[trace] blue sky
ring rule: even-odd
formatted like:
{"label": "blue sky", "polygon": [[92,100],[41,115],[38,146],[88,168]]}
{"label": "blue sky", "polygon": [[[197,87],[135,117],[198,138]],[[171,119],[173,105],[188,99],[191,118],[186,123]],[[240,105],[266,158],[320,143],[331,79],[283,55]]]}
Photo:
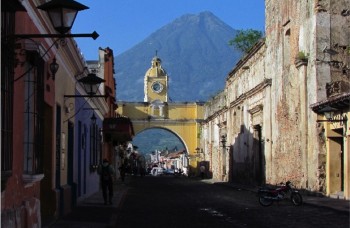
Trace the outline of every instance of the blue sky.
{"label": "blue sky", "polygon": [[116,56],[117,55],[131,48],[160,28],[185,14],[196,14],[205,11],[211,12],[228,25],[235,29],[254,29],[263,31],[265,22],[264,9],[264,0],[76,0],[89,7],[89,9],[79,12],[71,33],[90,33],[94,31],[98,32],[100,36],[96,41],[90,38],[76,38],[79,47],[86,60],[98,60],[98,48],[110,47]]}

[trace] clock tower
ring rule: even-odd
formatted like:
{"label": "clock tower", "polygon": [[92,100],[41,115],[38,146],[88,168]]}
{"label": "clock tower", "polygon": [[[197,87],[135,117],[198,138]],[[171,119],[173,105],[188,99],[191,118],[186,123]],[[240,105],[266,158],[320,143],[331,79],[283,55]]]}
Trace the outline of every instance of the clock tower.
{"label": "clock tower", "polygon": [[[154,128],[161,128],[167,130],[177,136],[183,143],[186,153],[191,157],[199,157],[195,154],[200,146],[200,139],[199,137],[205,109],[204,102],[174,102],[170,100],[168,96],[169,86],[169,78],[166,72],[162,67],[162,60],[156,55],[152,58],[151,66],[146,72],[144,76],[144,102],[130,102],[118,101],[118,114],[129,117],[133,125],[134,133],[136,135],[144,130]],[[182,166],[188,168],[193,166],[193,170],[197,170],[198,159],[192,159],[189,161],[185,161]]]}
{"label": "clock tower", "polygon": [[144,102],[150,102],[150,103],[154,102],[161,103],[168,102],[168,76],[165,70],[162,68],[161,63],[161,59],[157,56],[156,56],[152,59],[151,66],[147,71],[144,78]]}

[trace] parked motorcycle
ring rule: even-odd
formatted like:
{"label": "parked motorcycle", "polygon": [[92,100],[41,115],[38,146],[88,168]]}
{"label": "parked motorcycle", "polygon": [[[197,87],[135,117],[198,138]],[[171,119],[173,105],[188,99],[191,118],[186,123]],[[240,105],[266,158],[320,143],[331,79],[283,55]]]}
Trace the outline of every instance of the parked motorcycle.
{"label": "parked motorcycle", "polygon": [[274,201],[280,201],[289,197],[292,203],[296,206],[298,206],[302,204],[303,200],[301,195],[297,190],[293,189],[291,185],[292,185],[290,181],[288,181],[285,183],[286,184],[274,189],[263,187],[265,188],[259,188],[258,193],[259,203],[263,206],[268,206],[272,205]]}

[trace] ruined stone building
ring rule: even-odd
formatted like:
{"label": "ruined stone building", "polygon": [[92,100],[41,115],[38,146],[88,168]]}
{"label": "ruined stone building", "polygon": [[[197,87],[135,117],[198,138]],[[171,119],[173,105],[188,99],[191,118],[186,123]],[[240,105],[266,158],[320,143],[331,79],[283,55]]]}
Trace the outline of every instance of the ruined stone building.
{"label": "ruined stone building", "polygon": [[[291,0],[280,1],[276,0],[265,0],[266,21],[265,26],[265,39],[257,43],[236,65],[227,77],[225,89],[206,104],[205,120],[202,125],[201,146],[204,152],[204,159],[209,161],[213,179],[251,184],[276,184],[290,179],[297,187],[314,192],[321,192],[329,196],[350,199],[350,177],[349,127],[350,95],[349,89],[350,63],[350,0],[305,0],[301,1]],[[328,117],[331,112],[334,117]]]}

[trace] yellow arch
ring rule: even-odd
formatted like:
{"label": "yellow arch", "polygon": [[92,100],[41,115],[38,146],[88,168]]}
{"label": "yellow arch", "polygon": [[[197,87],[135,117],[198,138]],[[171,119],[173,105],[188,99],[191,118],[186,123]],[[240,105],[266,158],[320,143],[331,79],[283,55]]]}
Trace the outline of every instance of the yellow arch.
{"label": "yellow arch", "polygon": [[[161,107],[155,107],[154,102],[124,102],[120,101],[118,104],[118,113],[125,116],[129,117],[133,124],[135,135],[149,128],[162,128],[170,131],[180,138],[184,144],[189,155],[191,156],[195,156],[196,150],[199,146],[200,138],[200,124],[203,120],[204,110],[204,102],[188,102],[160,103]],[[196,161],[190,161],[190,165],[193,167],[197,166]]]}
{"label": "yellow arch", "polygon": [[165,130],[171,133],[177,137],[181,142],[183,144],[186,151],[190,151],[188,149],[188,147],[185,142],[183,138],[175,132],[168,128],[164,127],[148,127],[150,128],[146,128],[142,130],[136,132],[135,130],[135,137],[138,134],[142,133],[144,131],[152,129],[160,129]]}
{"label": "yellow arch", "polygon": [[[196,157],[196,148],[199,148],[200,136],[200,124],[203,120],[204,116],[204,102],[167,102],[170,100],[168,96],[168,87],[169,79],[167,74],[161,63],[161,59],[156,55],[151,62],[151,67],[146,72],[144,78],[144,102],[117,102],[118,108],[117,113],[128,117],[132,121],[135,135],[136,134],[148,128],[161,128],[168,129],[181,138],[186,147],[186,150],[190,158],[192,157]],[[197,167],[197,160],[190,160],[190,166]]]}

